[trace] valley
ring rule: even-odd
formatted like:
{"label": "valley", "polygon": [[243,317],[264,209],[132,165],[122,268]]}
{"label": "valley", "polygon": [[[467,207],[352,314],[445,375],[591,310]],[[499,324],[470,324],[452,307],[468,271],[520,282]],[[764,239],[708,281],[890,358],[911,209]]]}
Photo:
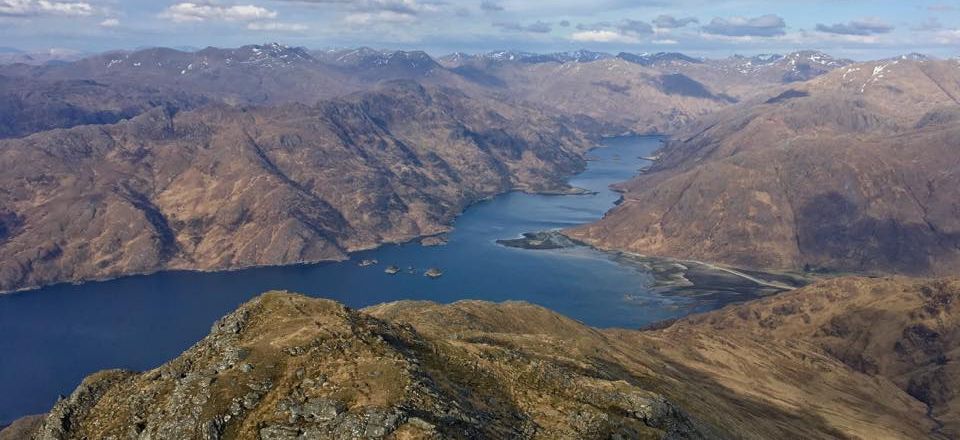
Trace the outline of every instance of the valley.
{"label": "valley", "polygon": [[[672,261],[630,258],[581,246],[554,250],[521,250],[498,245],[497,240],[532,230],[552,230],[599,220],[620,196],[607,186],[628,179],[649,162],[640,159],[663,145],[660,137],[626,137],[605,140],[603,147],[591,151],[586,170],[570,179],[569,184],[590,193],[559,196],[511,192],[472,205],[454,221],[445,246],[425,246],[413,240],[351,253],[346,261],[217,271],[165,271],[149,275],[119,277],[108,281],[53,285],[41,289],[0,296],[0,352],[18,352],[18,363],[0,363],[0,387],[22,398],[0,401],[0,421],[47,409],[59,394],[66,394],[86,375],[105,368],[149,369],[179,354],[207,332],[210,322],[265,290],[284,289],[337,300],[355,308],[406,299],[446,302],[458,299],[483,299],[491,301],[518,299],[536,303],[595,326],[634,328],[778,292],[719,270]],[[423,273],[433,266],[444,272],[439,279],[428,279]],[[393,264],[401,271],[393,276],[384,271]]]}
{"label": "valley", "polygon": [[[0,111],[8,111],[0,136],[0,165],[16,171],[0,176],[0,292],[27,289],[62,282],[75,282],[174,269],[215,270],[344,259],[352,251],[444,232],[453,218],[471,203],[505,191],[564,192],[563,179],[584,167],[584,153],[602,137],[623,133],[668,133],[745,98],[747,84],[753,94],[794,80],[800,69],[812,78],[847,63],[812,51],[762,59],[699,60],[672,54],[642,57],[580,53],[534,57],[529,54],[501,52],[471,57],[443,57],[438,62],[423,52],[372,50],[314,51],[274,44],[186,52],[160,48],[100,54],[69,63],[0,65]],[[721,74],[726,80],[706,85],[692,78],[710,79]],[[339,173],[345,163],[351,173]]]}
{"label": "valley", "polygon": [[956,395],[960,236],[960,62],[915,54],[859,62],[815,51],[705,59],[677,53],[491,51],[434,56],[420,50],[314,49],[272,44],[189,50],[146,48],[81,56],[14,53],[0,63],[0,349],[16,358],[0,366],[0,426],[0,440],[108,438],[905,438],[958,439]]}

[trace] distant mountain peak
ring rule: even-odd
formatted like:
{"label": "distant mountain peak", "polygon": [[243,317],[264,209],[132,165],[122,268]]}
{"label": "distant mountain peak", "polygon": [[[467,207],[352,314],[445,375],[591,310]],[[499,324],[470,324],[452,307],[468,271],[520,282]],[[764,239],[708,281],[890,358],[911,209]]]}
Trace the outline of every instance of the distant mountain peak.
{"label": "distant mountain peak", "polygon": [[851,64],[853,64],[853,61],[848,59],[840,59],[818,50],[804,50],[791,53],[784,57],[785,60],[791,63],[804,63],[818,65],[832,68],[841,67]]}
{"label": "distant mountain peak", "polygon": [[617,55],[617,57],[626,61],[646,66],[650,66],[668,64],[699,64],[703,62],[703,59],[694,58],[681,53],[675,52],[642,53],[640,54],[622,52]]}
{"label": "distant mountain peak", "polygon": [[932,56],[915,52],[905,54],[895,58],[895,59],[914,61],[930,61],[938,59]]}
{"label": "distant mountain peak", "polygon": [[244,46],[235,51],[239,62],[258,63],[270,63],[279,62],[283,64],[287,64],[305,61],[313,61],[313,57],[303,47],[292,47],[276,43],[269,43],[261,45],[254,45]]}
{"label": "distant mountain peak", "polygon": [[69,49],[57,48],[52,48],[34,51],[24,51],[19,49],[6,47],[0,48],[0,65],[19,63],[37,65],[75,61],[83,57],[83,52]]}
{"label": "distant mountain peak", "polygon": [[573,51],[538,53],[510,50],[501,50],[472,55],[462,52],[456,52],[440,58],[446,63],[458,64],[471,61],[483,61],[497,63],[519,62],[532,64],[553,62],[557,63],[578,62],[589,62],[612,58],[614,56],[608,53],[592,51],[585,49],[581,49]]}
{"label": "distant mountain peak", "polygon": [[537,54],[528,52],[522,52],[507,50],[503,50],[499,51],[495,51],[486,53],[481,57],[497,61],[518,61],[526,58],[538,56]]}

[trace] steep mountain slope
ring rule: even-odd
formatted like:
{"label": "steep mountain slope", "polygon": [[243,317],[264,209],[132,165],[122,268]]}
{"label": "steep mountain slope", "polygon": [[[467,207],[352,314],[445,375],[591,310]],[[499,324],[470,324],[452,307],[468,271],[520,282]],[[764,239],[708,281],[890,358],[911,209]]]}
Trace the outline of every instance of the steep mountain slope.
{"label": "steep mountain slope", "polygon": [[[682,73],[666,73],[655,66],[699,61],[674,54],[649,55],[642,63],[585,51],[541,57],[503,53],[463,60],[451,70],[421,52],[358,50],[311,53],[303,49],[272,44],[187,52],[160,48],[102,54],[67,64],[0,66],[0,138],[23,138],[0,142],[0,160],[13,171],[1,177],[0,209],[0,291],[61,281],[75,281],[170,268],[210,269],[342,258],[347,251],[439,231],[465,203],[506,189],[555,190],[562,177],[577,169],[578,155],[588,144],[578,131],[589,135],[678,130],[696,118],[729,106],[735,100]],[[392,78],[410,78],[452,99],[425,98],[410,85],[371,94],[373,103],[354,98],[317,106],[318,100],[375,88]],[[359,159],[358,173],[336,173],[334,157],[347,163]],[[321,151],[304,153],[303,144]],[[230,108],[257,104],[255,109]]]}
{"label": "steep mountain slope", "polygon": [[[804,289],[702,315],[685,318],[660,333],[664,341],[671,341],[679,356],[689,359],[689,354],[679,354],[695,345],[694,341],[711,334],[728,335],[762,344],[766,341],[794,341],[813,347],[812,351],[840,361],[855,371],[891,382],[918,400],[928,405],[930,416],[942,423],[935,431],[948,438],[957,438],[960,433],[960,365],[955,361],[960,352],[960,280],[872,279],[853,278],[822,282]],[[698,367],[709,371],[716,368],[707,358]],[[741,353],[738,344],[723,349]],[[773,368],[758,374],[773,375],[778,369]]]}
{"label": "steep mountain slope", "polygon": [[[780,296],[683,320],[658,331],[595,330],[531,304],[466,301],[448,305],[401,301],[354,312],[333,302],[284,293],[266,293],[216,323],[210,335],[173,361],[143,374],[108,370],[88,377],[71,396],[57,403],[36,433],[37,440],[137,436],[155,438],[629,438],[889,438],[893,439],[946,438],[955,434],[953,423],[942,426],[927,416],[921,389],[942,390],[931,414],[951,421],[953,358],[959,348],[956,302],[960,297],[960,282],[848,279],[823,283]],[[881,330],[872,325],[879,316],[891,321]],[[945,384],[942,388],[917,384]]]}
{"label": "steep mountain slope", "polygon": [[112,124],[138,115],[155,107],[195,108],[210,102],[209,98],[179,90],[151,85],[114,85],[87,79],[45,81],[17,76],[4,76],[0,75],[0,139],[24,136],[56,128],[64,128],[88,124]]}
{"label": "steep mountain slope", "polygon": [[711,260],[749,267],[891,272],[910,274],[952,274],[960,267],[960,70],[957,61],[919,61],[899,59],[848,66],[806,83],[801,83],[708,117],[681,139],[672,142],[649,172],[623,186],[625,201],[599,223],[570,231],[570,235],[605,248],[616,248],[647,254]]}
{"label": "steep mountain slope", "polygon": [[45,415],[34,415],[20,418],[8,426],[0,427],[0,440],[20,440],[29,439],[37,430],[42,424],[45,418]]}
{"label": "steep mountain slope", "polygon": [[218,269],[345,258],[345,252],[441,232],[468,203],[507,190],[564,191],[563,179],[583,166],[582,153],[593,144],[566,122],[527,107],[471,98],[455,90],[427,88],[408,82],[386,84],[376,91],[314,106],[294,105],[260,108],[217,106],[179,113],[157,109],[123,123],[44,132],[21,139],[0,141],[0,227],[0,290],[5,290],[175,268]]}

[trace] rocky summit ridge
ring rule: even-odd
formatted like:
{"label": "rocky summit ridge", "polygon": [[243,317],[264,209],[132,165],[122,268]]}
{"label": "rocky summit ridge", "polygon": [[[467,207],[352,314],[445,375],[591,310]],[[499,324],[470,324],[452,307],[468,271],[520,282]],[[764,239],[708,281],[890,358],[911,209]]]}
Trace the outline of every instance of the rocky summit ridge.
{"label": "rocky summit ridge", "polygon": [[[90,375],[71,395],[59,401],[31,433],[32,439],[131,438],[171,439],[444,438],[669,438],[674,439],[767,438],[951,438],[957,434],[955,367],[950,361],[960,347],[959,281],[849,278],[821,282],[803,289],[644,330],[597,330],[528,303],[463,301],[448,305],[405,300],[354,311],[337,303],[284,292],[267,292],[215,323],[209,335],[174,360],[145,373],[111,370]],[[890,325],[873,326],[879,318]]]}

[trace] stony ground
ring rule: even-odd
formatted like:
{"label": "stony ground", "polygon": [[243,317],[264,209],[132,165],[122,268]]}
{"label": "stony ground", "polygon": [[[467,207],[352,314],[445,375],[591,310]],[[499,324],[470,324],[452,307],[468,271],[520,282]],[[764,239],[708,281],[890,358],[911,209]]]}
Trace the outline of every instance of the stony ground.
{"label": "stony ground", "polygon": [[[824,282],[778,296],[666,324],[657,330],[596,330],[532,304],[465,301],[449,305],[420,302],[391,303],[357,311],[330,301],[281,292],[263,294],[216,323],[209,336],[171,362],[148,372],[104,371],[88,377],[74,393],[54,406],[32,439],[131,438],[169,439],[423,438],[904,438],[956,438],[957,432],[953,357],[957,351],[956,301],[960,298],[960,282],[852,278]],[[879,318],[890,324],[879,330],[873,325]]]}

